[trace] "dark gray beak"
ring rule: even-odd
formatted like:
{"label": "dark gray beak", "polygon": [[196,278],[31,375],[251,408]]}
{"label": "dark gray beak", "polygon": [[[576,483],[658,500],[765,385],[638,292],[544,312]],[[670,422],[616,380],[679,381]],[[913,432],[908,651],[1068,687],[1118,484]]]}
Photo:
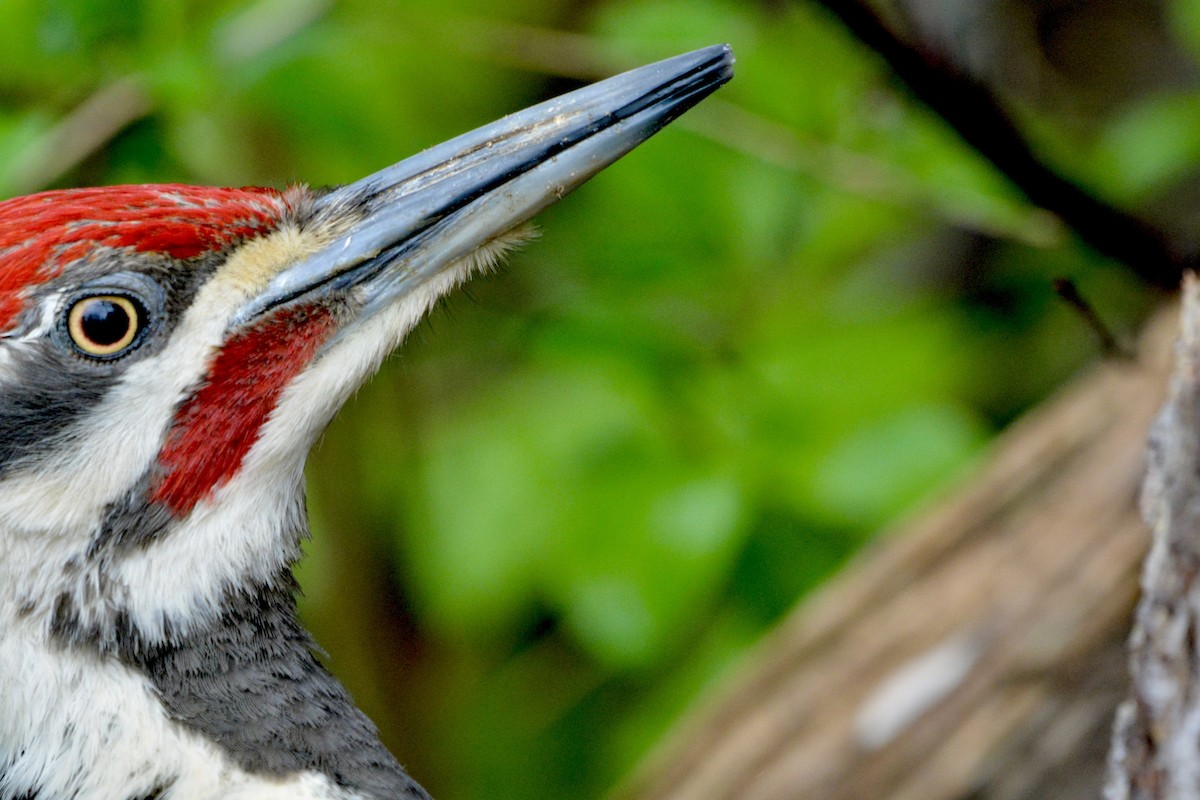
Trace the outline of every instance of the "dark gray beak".
{"label": "dark gray beak", "polygon": [[359,293],[367,311],[393,302],[490,241],[520,225],[634,148],[731,78],[733,57],[730,47],[721,44],[651,64],[542,103],[434,147],[354,183],[326,193],[316,200],[316,220],[353,219],[347,233],[313,256],[280,272],[237,316],[236,325],[315,292]]}

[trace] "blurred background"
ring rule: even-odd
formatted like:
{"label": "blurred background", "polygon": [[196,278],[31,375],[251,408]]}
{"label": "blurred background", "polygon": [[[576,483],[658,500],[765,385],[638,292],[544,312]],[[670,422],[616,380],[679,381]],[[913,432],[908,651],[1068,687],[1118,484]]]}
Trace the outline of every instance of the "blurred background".
{"label": "blurred background", "polygon": [[997,431],[1104,354],[1098,335],[1053,289],[1068,278],[1122,343],[1164,296],[1135,274],[1138,265],[1043,207],[930,108],[834,12],[871,7],[905,48],[981,92],[1050,171],[1121,213],[1134,214],[1175,255],[1193,252],[1200,187],[1200,2],[1196,0],[893,0],[876,4],[730,0],[370,0],[3,0],[0,4],[0,196],[59,186],[163,181],[230,185],[347,182],[458,133],[596,78],[711,43],[731,42],[739,61],[733,83],[540,218],[541,237],[439,308],[333,424],[309,464],[313,539],[301,571],[304,613],[341,677],[409,769],[440,800],[605,797],[688,709],[712,692],[780,617],[883,528],[965,480]]}

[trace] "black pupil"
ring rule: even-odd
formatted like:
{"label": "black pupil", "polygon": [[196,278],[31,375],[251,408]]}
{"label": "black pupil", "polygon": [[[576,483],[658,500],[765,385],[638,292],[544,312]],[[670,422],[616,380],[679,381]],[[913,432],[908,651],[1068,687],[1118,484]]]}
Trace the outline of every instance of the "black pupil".
{"label": "black pupil", "polygon": [[119,342],[127,335],[133,323],[126,309],[120,305],[109,300],[97,299],[89,302],[83,311],[79,323],[82,331],[92,343],[102,346],[110,346]]}

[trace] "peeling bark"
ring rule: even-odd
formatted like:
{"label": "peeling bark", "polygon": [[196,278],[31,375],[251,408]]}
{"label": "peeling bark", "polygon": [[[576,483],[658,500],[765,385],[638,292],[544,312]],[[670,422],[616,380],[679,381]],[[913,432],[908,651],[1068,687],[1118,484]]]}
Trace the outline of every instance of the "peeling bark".
{"label": "peeling bark", "polygon": [[1200,800],[1200,645],[1196,629],[1200,618],[1200,281],[1190,274],[1184,284],[1184,306],[1175,366],[1167,401],[1152,429],[1148,449],[1148,470],[1141,500],[1143,515],[1153,531],[1153,544],[1142,571],[1142,590],[1129,647],[1133,682],[1129,699],[1122,704],[1115,724],[1105,797],[1109,800]]}

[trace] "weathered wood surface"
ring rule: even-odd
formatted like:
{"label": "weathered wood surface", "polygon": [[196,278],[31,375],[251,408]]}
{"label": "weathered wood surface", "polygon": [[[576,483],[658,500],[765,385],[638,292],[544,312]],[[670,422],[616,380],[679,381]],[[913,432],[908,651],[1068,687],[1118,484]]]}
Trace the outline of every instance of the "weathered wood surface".
{"label": "weathered wood surface", "polygon": [[909,524],[883,536],[835,580],[791,614],[707,706],[698,711],[615,797],[643,800],[874,800],[950,800],[1061,800],[1099,797],[1114,710],[1128,689],[1125,644],[1149,533],[1137,509],[1147,432],[1165,394],[1177,316],[1167,312],[1148,327],[1137,363],[1105,363],[1009,429],[961,490]]}
{"label": "weathered wood surface", "polygon": [[1121,706],[1114,735],[1106,797],[1112,800],[1200,800],[1200,549],[1200,282],[1190,274],[1184,283],[1184,297],[1180,335],[1167,403],[1152,428],[1142,506],[1153,541],[1142,575],[1142,588],[1131,639],[1132,684],[1129,699]]}

